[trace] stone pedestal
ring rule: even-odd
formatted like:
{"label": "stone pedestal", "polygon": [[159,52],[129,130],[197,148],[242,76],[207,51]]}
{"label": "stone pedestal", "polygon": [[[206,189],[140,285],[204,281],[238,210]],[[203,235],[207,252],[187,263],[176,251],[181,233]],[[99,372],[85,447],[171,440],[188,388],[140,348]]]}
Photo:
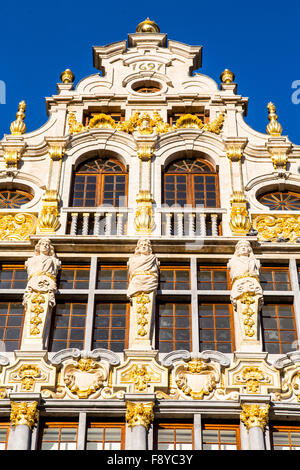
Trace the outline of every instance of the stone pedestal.
{"label": "stone pedestal", "polygon": [[262,352],[262,343],[258,336],[259,326],[258,318],[260,306],[261,296],[252,294],[251,291],[243,294],[234,301],[234,316],[235,334],[236,350],[243,352]]}
{"label": "stone pedestal", "polygon": [[49,293],[36,292],[32,292],[26,301],[25,308],[25,315],[24,324],[21,347],[22,350],[41,350],[45,349],[45,339],[47,338],[50,325],[50,315],[52,309],[49,304]]}
{"label": "stone pedestal", "polygon": [[155,300],[155,296],[154,292],[148,293],[143,292],[131,298],[130,319],[129,345],[129,349],[138,350],[138,349],[145,350],[151,350],[152,348],[150,335],[153,330]]}

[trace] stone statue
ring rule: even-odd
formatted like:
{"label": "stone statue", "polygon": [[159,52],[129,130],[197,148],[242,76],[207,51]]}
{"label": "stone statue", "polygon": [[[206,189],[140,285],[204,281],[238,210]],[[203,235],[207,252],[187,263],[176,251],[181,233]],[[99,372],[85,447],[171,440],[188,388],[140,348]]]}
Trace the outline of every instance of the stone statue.
{"label": "stone statue", "polygon": [[49,239],[43,238],[38,241],[35,247],[35,254],[24,263],[28,274],[28,280],[24,295],[23,305],[26,305],[28,299],[33,292],[45,293],[49,293],[49,306],[52,307],[55,305],[55,299],[54,295],[57,289],[56,282],[56,278],[58,271],[61,267],[61,262],[57,259],[52,245]]}
{"label": "stone statue", "polygon": [[263,294],[259,279],[260,261],[256,259],[253,252],[249,241],[245,240],[240,240],[236,246],[234,255],[228,263],[227,267],[228,267],[232,284],[231,299],[234,305],[234,301],[244,293],[249,293],[260,296]]}
{"label": "stone statue", "polygon": [[158,284],[159,264],[156,257],[152,252],[150,240],[146,239],[140,239],[137,244],[134,254],[129,259],[128,263],[129,283],[127,295],[130,298],[142,292],[147,293],[156,292]]}

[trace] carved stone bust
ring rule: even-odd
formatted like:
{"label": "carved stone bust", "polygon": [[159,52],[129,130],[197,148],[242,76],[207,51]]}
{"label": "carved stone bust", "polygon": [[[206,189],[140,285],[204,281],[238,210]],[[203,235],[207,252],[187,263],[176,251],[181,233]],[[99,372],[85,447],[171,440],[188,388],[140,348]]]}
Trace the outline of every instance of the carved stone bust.
{"label": "carved stone bust", "polygon": [[147,293],[153,292],[157,290],[158,282],[159,264],[156,257],[152,252],[151,243],[149,239],[140,239],[137,244],[134,254],[130,256],[128,263],[129,283],[127,295],[130,298],[142,292]]}

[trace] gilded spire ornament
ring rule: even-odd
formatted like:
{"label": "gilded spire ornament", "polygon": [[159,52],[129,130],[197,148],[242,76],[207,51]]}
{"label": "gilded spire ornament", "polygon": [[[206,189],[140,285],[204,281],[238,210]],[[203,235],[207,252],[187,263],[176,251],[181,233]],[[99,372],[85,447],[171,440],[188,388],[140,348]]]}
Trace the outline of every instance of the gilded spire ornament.
{"label": "gilded spire ornament", "polygon": [[61,73],[60,78],[62,83],[73,83],[75,79],[75,77],[74,75],[70,69],[66,69],[65,71]]}
{"label": "gilded spire ornament", "polygon": [[235,79],[235,77],[234,73],[229,70],[230,69],[225,69],[220,76],[221,82],[226,84],[230,83],[233,83]]}
{"label": "gilded spire ornament", "polygon": [[269,113],[268,115],[269,123],[266,128],[268,134],[272,136],[281,136],[282,132],[282,128],[281,124],[277,121],[278,117],[276,113],[276,109],[275,105],[271,102],[269,102],[267,106]]}
{"label": "gilded spire ornament", "polygon": [[25,115],[26,105],[25,101],[21,101],[19,104],[18,111],[16,114],[16,120],[11,123],[10,128],[11,134],[17,136],[24,134],[26,130],[26,126],[24,122]]}
{"label": "gilded spire ornament", "polygon": [[136,31],[138,33],[158,33],[160,32],[160,28],[158,26],[155,22],[150,20],[148,16],[146,19],[137,26]]}

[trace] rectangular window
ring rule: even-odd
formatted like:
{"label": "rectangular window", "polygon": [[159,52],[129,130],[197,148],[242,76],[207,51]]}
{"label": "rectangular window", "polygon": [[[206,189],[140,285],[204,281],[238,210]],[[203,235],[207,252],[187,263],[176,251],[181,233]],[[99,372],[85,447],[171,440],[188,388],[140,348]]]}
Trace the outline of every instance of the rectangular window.
{"label": "rectangular window", "polygon": [[220,304],[202,303],[199,306],[199,329],[200,351],[209,350],[216,350],[225,353],[230,353],[233,351],[234,337],[234,332],[232,308],[231,304],[227,303]]}
{"label": "rectangular window", "polygon": [[87,431],[86,450],[124,450],[125,434],[125,425],[121,423],[108,424],[102,423],[93,423],[93,422],[89,424]]}
{"label": "rectangular window", "polygon": [[161,423],[163,424],[158,424],[155,428],[154,445],[155,449],[160,450],[193,450],[193,424],[169,424]]}
{"label": "rectangular window", "polygon": [[300,450],[300,426],[272,426],[270,430],[271,438],[271,444],[272,450]]}
{"label": "rectangular window", "polygon": [[27,282],[27,272],[23,264],[17,265],[10,265],[2,264],[0,270],[0,289],[25,289]]}
{"label": "rectangular window", "polygon": [[60,273],[59,286],[60,289],[89,289],[89,277],[90,269],[89,265],[83,266],[62,265],[62,268]]}
{"label": "rectangular window", "polygon": [[158,322],[157,326],[158,338],[158,346],[160,353],[169,352],[182,349],[191,351],[191,308],[190,304],[182,303],[173,303],[161,302],[158,306],[158,316],[157,318]]}
{"label": "rectangular window", "polygon": [[272,354],[284,354],[292,350],[298,349],[295,344],[297,339],[295,322],[293,306],[286,304],[265,304],[262,309],[262,326],[264,350]]}
{"label": "rectangular window", "polygon": [[66,423],[46,422],[42,427],[40,441],[40,450],[76,450],[77,444],[78,424],[73,422],[74,423]]}
{"label": "rectangular window", "polygon": [[4,343],[5,347],[5,351],[13,351],[20,348],[21,342],[22,329],[24,317],[24,307],[21,302],[0,302],[0,340]]}
{"label": "rectangular window", "polygon": [[93,349],[100,348],[109,349],[116,352],[122,352],[127,346],[127,336],[129,316],[129,304],[124,302],[116,302],[114,303],[96,303],[95,308],[95,313],[93,335]]}
{"label": "rectangular window", "polygon": [[275,291],[273,290],[282,291],[286,291],[291,289],[289,276],[289,272],[287,267],[262,267],[260,273],[260,282],[263,290],[268,290]]}
{"label": "rectangular window", "polygon": [[198,290],[229,290],[231,287],[229,274],[225,266],[217,266],[213,267],[202,265],[198,267]]}
{"label": "rectangular window", "polygon": [[190,290],[190,271],[188,266],[163,266],[163,264],[160,268],[160,289],[171,290]]}
{"label": "rectangular window", "polygon": [[99,110],[98,112],[94,112],[84,115],[84,125],[87,126],[88,126],[91,119],[97,115],[102,114],[102,113],[107,115],[111,117],[116,122],[122,122],[125,120],[125,116],[120,112],[107,112],[103,113],[103,111]]}
{"label": "rectangular window", "polygon": [[98,265],[97,276],[97,280],[96,289],[122,289],[126,290],[128,281],[127,280],[127,265],[108,265],[102,264]]}
{"label": "rectangular window", "polygon": [[9,435],[10,423],[0,423],[0,450],[7,450],[8,437]]}
{"label": "rectangular window", "polygon": [[58,302],[55,308],[54,319],[52,331],[51,351],[55,352],[67,348],[76,348],[83,349],[84,344],[87,303],[79,303]]}
{"label": "rectangular window", "polygon": [[193,114],[191,115],[196,116],[205,124],[209,122],[209,113],[208,111],[198,112],[196,113],[192,111],[190,111],[190,113],[187,112],[183,113],[173,113],[168,116],[168,121],[170,125],[176,125],[177,120],[181,117],[187,114]]}
{"label": "rectangular window", "polygon": [[225,424],[221,425],[217,424],[205,424],[204,422],[202,433],[202,446],[203,450],[240,450],[240,438],[239,425],[229,425]]}

